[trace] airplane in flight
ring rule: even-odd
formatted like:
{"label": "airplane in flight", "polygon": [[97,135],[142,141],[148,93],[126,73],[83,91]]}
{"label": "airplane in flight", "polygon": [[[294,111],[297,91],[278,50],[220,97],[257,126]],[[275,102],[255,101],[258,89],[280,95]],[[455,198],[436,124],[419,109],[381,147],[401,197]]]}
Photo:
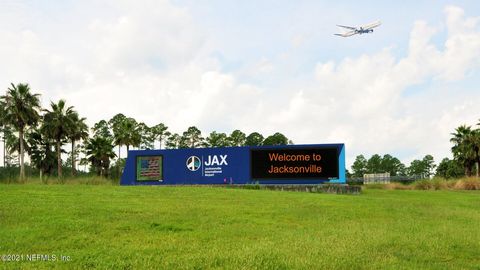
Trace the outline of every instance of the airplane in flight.
{"label": "airplane in flight", "polygon": [[340,34],[336,33],[335,35],[343,37],[348,37],[356,34],[360,34],[369,33],[373,32],[373,28],[377,27],[381,25],[381,21],[376,21],[359,27],[355,27],[340,25],[336,25],[339,27],[340,27],[350,30],[348,31]]}

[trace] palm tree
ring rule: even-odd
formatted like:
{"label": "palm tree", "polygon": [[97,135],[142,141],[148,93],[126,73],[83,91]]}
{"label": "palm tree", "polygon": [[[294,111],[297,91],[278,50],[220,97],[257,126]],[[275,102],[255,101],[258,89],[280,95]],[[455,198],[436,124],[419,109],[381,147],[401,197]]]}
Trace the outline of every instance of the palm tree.
{"label": "palm tree", "polygon": [[89,136],[87,124],[85,122],[87,118],[79,118],[78,112],[74,112],[67,116],[71,117],[68,122],[67,131],[67,136],[71,143],[72,165],[72,176],[76,176],[76,157],[75,159],[76,153],[75,142],[81,140],[86,140]]}
{"label": "palm tree", "polygon": [[0,106],[4,108],[4,113],[3,117],[4,123],[12,126],[19,132],[20,156],[20,178],[21,180],[25,179],[24,156],[25,149],[24,148],[24,136],[25,128],[27,127],[36,125],[40,117],[38,111],[41,109],[40,106],[39,94],[33,94],[30,92],[30,88],[28,84],[17,84],[16,86],[12,83],[10,88],[8,88],[6,95],[0,97]]}
{"label": "palm tree", "polygon": [[127,153],[129,150],[130,146],[139,147],[141,143],[142,139],[142,138],[138,124],[134,118],[129,118],[124,119],[126,120],[121,123],[123,123],[122,128],[124,133],[126,134],[124,144],[125,144],[127,148]]}
{"label": "palm tree", "polygon": [[[11,165],[16,164],[11,162],[15,160],[14,154],[16,153],[20,153],[20,141],[19,139],[11,129],[6,129],[5,132],[5,142],[6,151],[8,155],[7,159],[9,159],[8,165]],[[27,130],[24,134],[25,139],[24,144],[24,148],[27,153],[28,153],[29,146],[26,138],[28,138],[28,133]]]}
{"label": "palm tree", "polygon": [[77,113],[73,110],[73,106],[67,107],[65,105],[65,100],[61,99],[57,103],[51,102],[51,111],[45,109],[44,121],[43,126],[45,134],[47,134],[49,138],[54,139],[56,143],[57,161],[57,167],[58,177],[61,178],[62,176],[62,170],[61,149],[64,139],[66,139],[69,132],[69,128],[74,124],[70,122],[75,118],[71,115]]}
{"label": "palm tree", "polygon": [[104,137],[99,136],[99,137],[90,138],[86,144],[86,152],[88,160],[91,162],[92,166],[96,169],[97,175],[104,176],[108,170],[110,163],[110,159],[116,156],[113,150],[114,147],[112,138]]}
{"label": "palm tree", "polygon": [[42,178],[43,174],[48,174],[49,176],[51,172],[55,168],[56,158],[56,154],[53,150],[51,146],[55,143],[39,130],[34,129],[26,135],[28,147],[27,148],[27,152],[29,153],[31,164],[35,166],[39,171],[40,180],[43,181]]}
{"label": "palm tree", "polygon": [[[451,148],[455,159],[459,161],[464,167],[466,176],[471,176],[473,167],[478,160],[478,144],[475,148],[475,133],[470,126],[463,125],[455,129],[455,133],[452,133],[453,137],[449,140],[455,145]],[[478,168],[477,173],[478,175]]]}
{"label": "palm tree", "polygon": [[6,113],[4,107],[1,103],[0,106],[0,127],[1,127],[0,131],[2,132],[3,150],[3,165],[5,168],[5,147],[6,149],[5,135],[7,127],[5,123],[5,115]]}

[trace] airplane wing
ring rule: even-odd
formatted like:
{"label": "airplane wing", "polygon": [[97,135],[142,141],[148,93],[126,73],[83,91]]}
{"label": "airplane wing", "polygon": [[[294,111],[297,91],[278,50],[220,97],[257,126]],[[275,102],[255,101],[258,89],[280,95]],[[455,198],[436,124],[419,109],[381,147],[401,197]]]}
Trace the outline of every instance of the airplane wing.
{"label": "airplane wing", "polygon": [[338,27],[342,27],[348,29],[353,30],[357,29],[354,27],[341,25],[337,25]]}
{"label": "airplane wing", "polygon": [[354,31],[350,31],[340,34],[337,33],[333,35],[335,35],[343,37],[348,37],[356,34],[356,32]]}
{"label": "airplane wing", "polygon": [[372,29],[381,25],[381,21],[375,21],[377,22],[373,22],[362,26],[363,29],[367,30]]}

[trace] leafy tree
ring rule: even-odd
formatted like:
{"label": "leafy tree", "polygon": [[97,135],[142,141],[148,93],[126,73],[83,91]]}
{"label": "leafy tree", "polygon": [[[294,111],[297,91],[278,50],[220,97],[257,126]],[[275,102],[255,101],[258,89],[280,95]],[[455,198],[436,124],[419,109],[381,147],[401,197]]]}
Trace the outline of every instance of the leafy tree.
{"label": "leafy tree", "polygon": [[424,175],[425,173],[426,177],[430,177],[432,174],[433,176],[433,170],[434,170],[436,166],[434,163],[434,159],[432,155],[426,155],[422,160],[422,161],[424,168]]}
{"label": "leafy tree", "polygon": [[263,141],[263,145],[288,145],[289,143],[289,141],[287,137],[282,134],[278,132],[268,137]]}
{"label": "leafy tree", "polygon": [[363,177],[363,176],[367,171],[367,162],[366,158],[362,155],[358,155],[355,159],[354,163],[352,164],[351,168],[353,172],[353,177]]}
{"label": "leafy tree", "polygon": [[426,176],[423,175],[425,168],[424,170],[424,165],[422,161],[423,160],[416,160],[418,159],[411,161],[410,165],[407,170],[408,170],[408,175],[413,176],[421,176],[422,178]]}
{"label": "leafy tree", "polygon": [[436,174],[434,175],[442,177],[446,179],[453,178],[458,178],[465,174],[464,173],[462,166],[455,160],[451,160],[447,158],[444,158],[439,164],[437,167]]}
{"label": "leafy tree", "polygon": [[229,139],[231,146],[244,146],[246,142],[246,134],[239,130],[235,130],[230,134]]}
{"label": "leafy tree", "polygon": [[176,149],[180,147],[180,142],[181,138],[179,134],[175,133],[173,134],[171,134],[167,139],[166,144],[166,148],[169,149]]}
{"label": "leafy tree", "polygon": [[71,143],[71,154],[72,176],[76,176],[76,161],[77,151],[75,143],[76,141],[88,139],[89,134],[88,131],[88,127],[85,122],[87,118],[80,118],[77,112],[74,112],[69,115],[70,118],[68,122],[67,129],[67,137]]}
{"label": "leafy tree", "polygon": [[381,160],[381,162],[380,166],[382,171],[390,173],[391,176],[404,175],[405,173],[405,164],[401,163],[399,159],[388,154],[385,154]]}
{"label": "leafy tree", "polygon": [[261,134],[257,132],[254,132],[250,134],[246,137],[245,145],[248,146],[260,146],[263,144],[264,138]]}
{"label": "leafy tree", "polygon": [[159,141],[159,149],[162,149],[162,142],[172,134],[168,131],[168,127],[162,123],[160,123],[152,127],[152,132],[154,136],[155,139]]}
{"label": "leafy tree", "polygon": [[183,133],[180,144],[180,147],[184,146],[190,148],[197,148],[203,145],[204,140],[201,134],[201,132],[197,127],[193,126],[188,128],[188,130]]}
{"label": "leafy tree", "polygon": [[206,139],[206,145],[210,147],[224,147],[229,146],[229,140],[228,136],[224,133],[217,133],[216,131],[212,131]]}
{"label": "leafy tree", "polygon": [[90,162],[92,166],[96,171],[98,176],[107,176],[109,171],[110,160],[116,156],[113,150],[114,146],[113,142],[113,138],[109,137],[103,137],[99,136],[90,138],[85,145],[87,158]]}
{"label": "leafy tree", "polygon": [[114,143],[114,144],[118,146],[118,158],[122,157],[121,156],[121,146],[125,144],[126,138],[128,135],[123,128],[124,122],[126,120],[126,116],[120,113],[118,113],[109,120],[108,123],[113,133]]}
{"label": "leafy tree", "polygon": [[137,125],[137,129],[140,135],[140,148],[143,149],[152,149],[154,146],[155,136],[151,128],[146,125],[146,124],[142,122]]}
{"label": "leafy tree", "polygon": [[[43,118],[43,124],[42,128],[48,137],[55,140],[56,145],[57,159],[57,169],[58,177],[61,178],[62,176],[62,161],[61,156],[62,148],[61,150],[62,145],[69,134],[69,129],[76,123],[71,123],[74,121],[76,112],[73,110],[73,106],[67,107],[65,100],[61,99],[57,103],[51,102],[51,110],[45,110],[45,114]],[[78,120],[78,114],[77,117]]]}
{"label": "leafy tree", "polygon": [[35,126],[40,118],[38,111],[41,109],[40,106],[39,94],[32,94],[28,84],[17,84],[16,86],[12,83],[10,88],[8,88],[6,95],[0,97],[0,107],[3,107],[4,112],[3,119],[4,124],[10,125],[16,129],[19,133],[20,173],[20,179],[25,179],[24,153],[25,153],[24,144],[25,137],[24,139],[25,128],[31,126]]}
{"label": "leafy tree", "polygon": [[93,127],[92,128],[93,133],[93,137],[99,137],[108,138],[112,138],[112,133],[110,132],[110,128],[108,122],[104,120],[100,120],[99,122],[95,123]]}
{"label": "leafy tree", "polygon": [[420,176],[423,178],[427,178],[431,176],[435,167],[434,161],[432,156],[431,155],[427,155],[421,160],[413,160],[408,168],[408,174],[412,176]]}
{"label": "leafy tree", "polygon": [[381,156],[377,154],[374,154],[368,159],[366,169],[367,173],[381,173],[385,172],[381,166],[382,160]]}

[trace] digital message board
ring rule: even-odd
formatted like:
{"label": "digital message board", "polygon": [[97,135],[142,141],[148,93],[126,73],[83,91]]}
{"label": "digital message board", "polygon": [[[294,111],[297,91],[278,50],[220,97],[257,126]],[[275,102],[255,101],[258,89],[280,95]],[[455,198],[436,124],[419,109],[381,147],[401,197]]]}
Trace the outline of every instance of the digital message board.
{"label": "digital message board", "polygon": [[337,147],[323,148],[283,148],[261,149],[251,149],[251,178],[254,179],[339,179],[339,155]]}
{"label": "digital message board", "polygon": [[159,155],[160,156],[136,156],[136,181],[163,181],[163,156]]}

